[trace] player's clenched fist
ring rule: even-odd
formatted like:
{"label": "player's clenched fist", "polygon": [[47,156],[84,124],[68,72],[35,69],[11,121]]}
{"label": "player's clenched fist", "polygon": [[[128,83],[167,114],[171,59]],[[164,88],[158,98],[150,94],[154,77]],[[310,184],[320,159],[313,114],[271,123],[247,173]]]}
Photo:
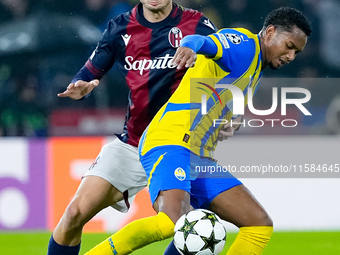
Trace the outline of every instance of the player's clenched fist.
{"label": "player's clenched fist", "polygon": [[173,59],[172,64],[178,67],[176,68],[179,69],[180,69],[185,66],[186,68],[193,67],[195,64],[197,57],[196,53],[191,49],[187,47],[179,47],[176,52]]}
{"label": "player's clenched fist", "polygon": [[96,79],[89,82],[79,80],[75,83],[70,83],[64,92],[57,94],[58,97],[68,97],[75,100],[79,100],[80,99],[91,92],[93,89],[99,85],[99,80]]}
{"label": "player's clenched fist", "polygon": [[234,132],[238,130],[240,127],[241,123],[243,119],[242,116],[239,116],[233,120],[233,125],[232,122],[228,122],[228,123],[224,125],[222,129],[220,129],[217,140],[218,139],[220,141],[226,140],[234,135]]}

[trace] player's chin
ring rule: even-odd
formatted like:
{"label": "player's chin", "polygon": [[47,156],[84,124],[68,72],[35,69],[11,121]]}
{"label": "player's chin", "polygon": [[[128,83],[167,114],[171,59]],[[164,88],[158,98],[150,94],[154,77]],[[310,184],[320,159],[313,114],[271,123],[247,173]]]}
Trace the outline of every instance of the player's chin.
{"label": "player's chin", "polygon": [[274,70],[278,70],[281,66],[276,65],[272,63],[271,64],[270,62],[269,67]]}
{"label": "player's chin", "polygon": [[148,10],[154,12],[158,12],[164,9],[166,7],[162,5],[162,3],[155,1],[151,1],[149,2],[148,2],[145,4]]}

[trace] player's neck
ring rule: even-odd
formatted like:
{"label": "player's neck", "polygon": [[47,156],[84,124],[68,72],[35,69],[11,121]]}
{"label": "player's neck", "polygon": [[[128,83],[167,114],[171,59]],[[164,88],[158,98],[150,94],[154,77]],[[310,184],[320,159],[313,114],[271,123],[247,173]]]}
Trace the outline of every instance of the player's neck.
{"label": "player's neck", "polygon": [[264,70],[268,65],[267,61],[266,60],[266,52],[265,47],[266,49],[264,42],[264,33],[262,29],[259,33],[260,45],[262,60],[262,66],[261,70]]}
{"label": "player's neck", "polygon": [[172,4],[167,5],[164,9],[156,11],[152,11],[148,9],[144,6],[143,7],[143,14],[146,20],[152,23],[160,22],[161,21],[168,17],[172,9]]}

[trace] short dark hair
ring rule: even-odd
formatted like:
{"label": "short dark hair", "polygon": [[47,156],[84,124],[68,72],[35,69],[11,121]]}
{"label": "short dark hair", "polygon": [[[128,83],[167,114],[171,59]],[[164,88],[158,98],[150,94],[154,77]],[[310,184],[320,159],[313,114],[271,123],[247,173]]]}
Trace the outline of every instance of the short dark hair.
{"label": "short dark hair", "polygon": [[295,25],[300,29],[308,36],[310,36],[312,31],[310,22],[308,20],[304,15],[303,13],[298,10],[294,8],[288,7],[281,7],[269,13],[264,22],[264,28],[268,27],[269,25],[273,25],[274,27],[283,29],[288,32],[292,31],[294,25]]}

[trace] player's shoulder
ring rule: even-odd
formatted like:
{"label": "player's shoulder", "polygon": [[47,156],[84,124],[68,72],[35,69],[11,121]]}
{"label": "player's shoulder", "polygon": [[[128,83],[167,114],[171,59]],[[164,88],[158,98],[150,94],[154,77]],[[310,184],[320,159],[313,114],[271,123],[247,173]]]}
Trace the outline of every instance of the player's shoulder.
{"label": "player's shoulder", "polygon": [[214,35],[215,39],[214,38],[215,43],[219,41],[221,50],[220,57],[224,58],[227,62],[229,70],[242,70],[250,65],[256,54],[256,45],[257,35],[253,34],[249,30],[241,28],[225,28],[220,30]]}
{"label": "player's shoulder", "polygon": [[208,35],[213,33],[217,31],[216,27],[203,13],[196,10],[190,8],[186,8],[179,5],[176,7],[181,9],[182,16],[181,19],[183,23],[187,22],[188,23],[195,23],[197,27],[196,28],[195,34]]}
{"label": "player's shoulder", "polygon": [[122,13],[113,18],[109,20],[109,24],[114,25],[124,25],[128,23],[130,21],[132,13],[134,9],[131,10],[123,13]]}
{"label": "player's shoulder", "polygon": [[229,42],[236,45],[243,45],[254,41],[257,36],[248,30],[244,28],[225,28],[221,29],[216,33],[224,35]]}
{"label": "player's shoulder", "polygon": [[181,6],[182,5],[176,5],[178,9],[179,8],[182,11],[184,16],[187,17],[201,17],[205,15],[203,13],[193,9]]}
{"label": "player's shoulder", "polygon": [[107,38],[111,38],[111,40],[114,40],[114,38],[126,30],[126,28],[130,21],[132,14],[133,9],[129,11],[121,14],[120,14],[113,18],[108,21],[106,29],[104,33],[105,35],[106,33]]}
{"label": "player's shoulder", "polygon": [[225,49],[227,49],[232,48],[235,52],[239,52],[237,53],[243,55],[245,54],[247,55],[250,53],[255,51],[257,36],[249,31],[249,30],[242,28],[226,28],[219,30],[215,35],[215,37],[223,44]]}

